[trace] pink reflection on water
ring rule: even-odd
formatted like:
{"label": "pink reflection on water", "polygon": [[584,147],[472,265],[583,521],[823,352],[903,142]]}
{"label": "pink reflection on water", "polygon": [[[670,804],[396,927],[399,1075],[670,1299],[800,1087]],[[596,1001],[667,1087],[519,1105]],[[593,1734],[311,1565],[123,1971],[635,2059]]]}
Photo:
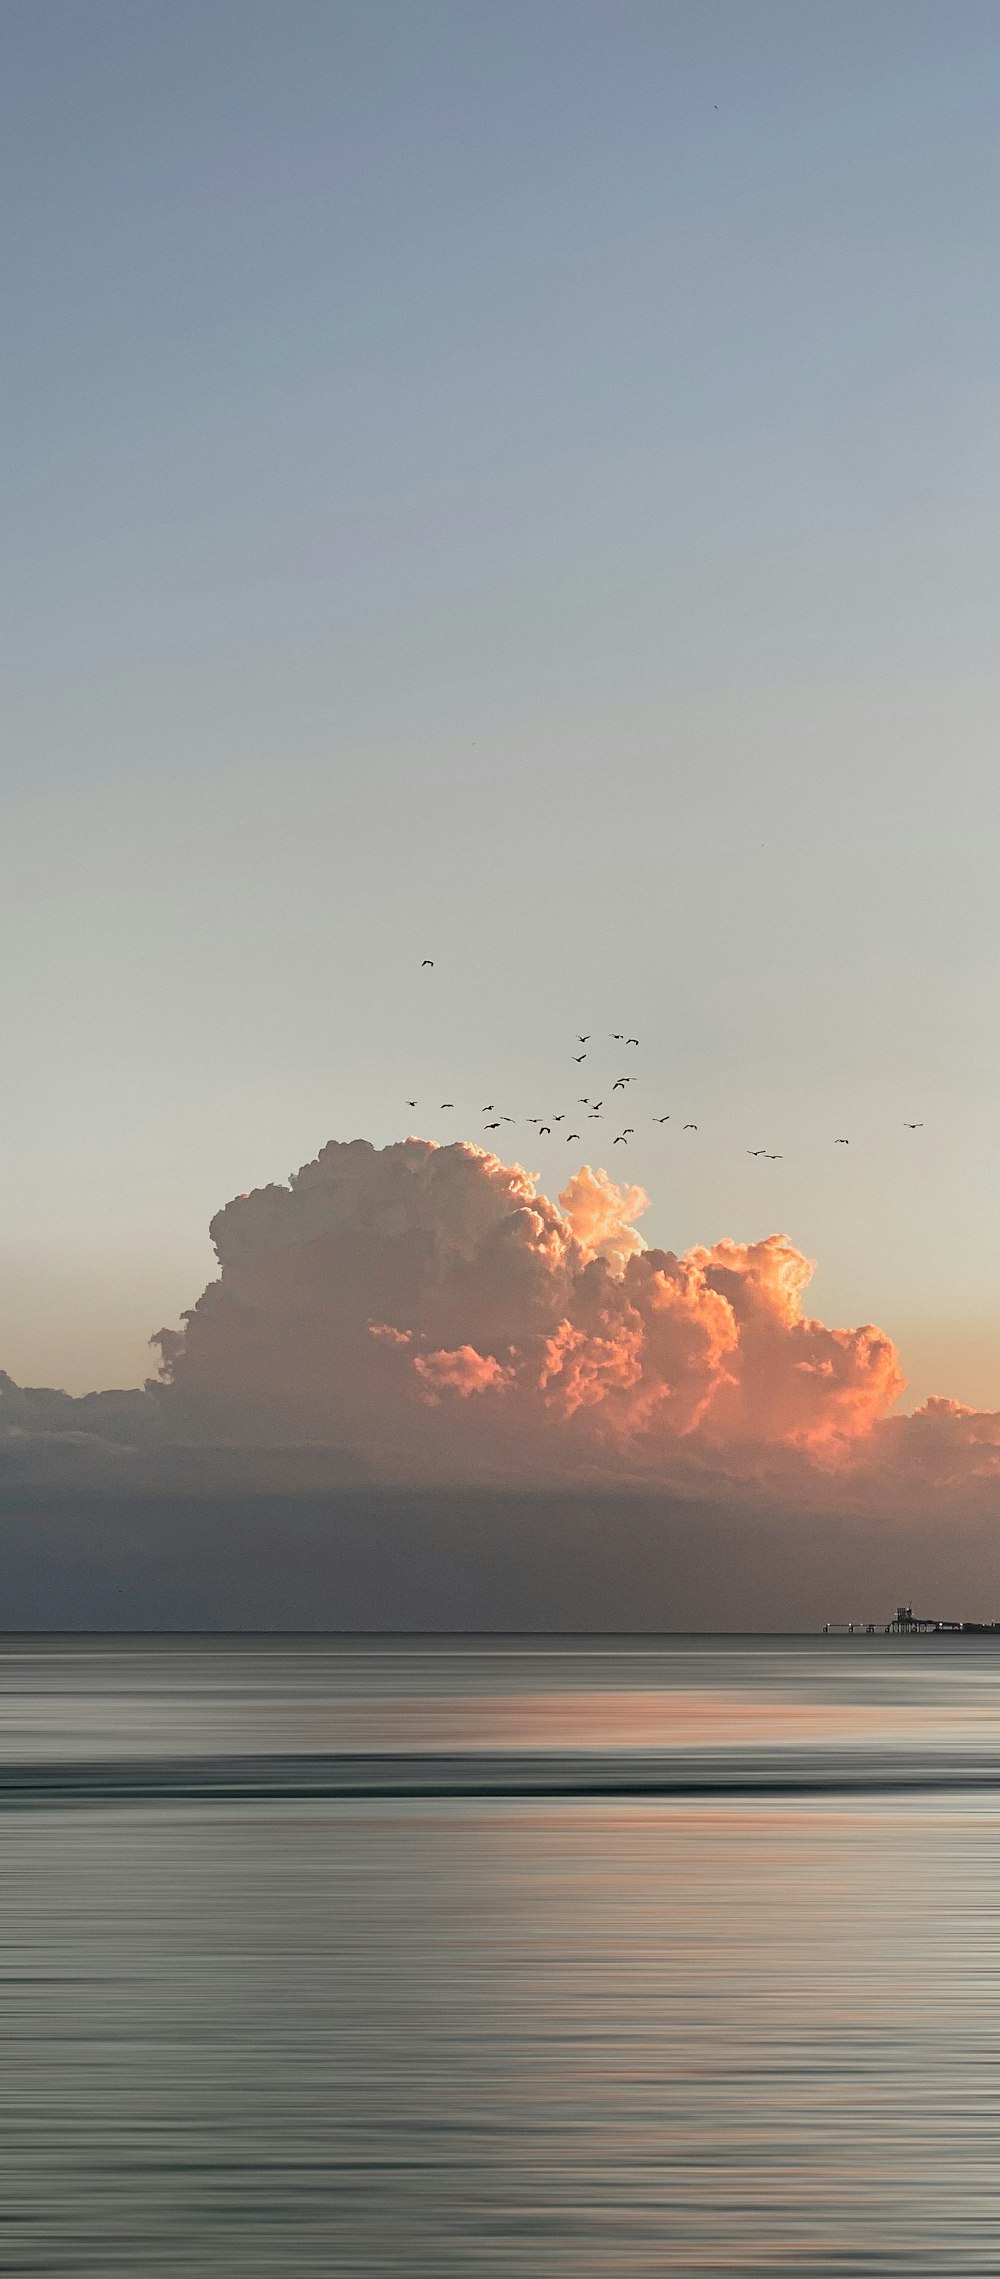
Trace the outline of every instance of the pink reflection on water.
{"label": "pink reflection on water", "polygon": [[[366,1701],[363,1712],[366,1745],[430,1749],[550,1750],[735,1749],[846,1744],[973,1742],[983,1723],[968,1707],[829,1703],[680,1688],[676,1689],[566,1690]],[[344,1725],[353,1726],[352,1704],[340,1705]]]}

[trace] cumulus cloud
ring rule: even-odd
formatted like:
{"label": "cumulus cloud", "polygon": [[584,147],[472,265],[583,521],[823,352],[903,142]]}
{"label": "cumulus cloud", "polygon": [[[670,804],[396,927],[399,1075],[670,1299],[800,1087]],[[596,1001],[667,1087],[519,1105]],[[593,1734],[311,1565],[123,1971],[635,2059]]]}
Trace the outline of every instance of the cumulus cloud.
{"label": "cumulus cloud", "polygon": [[468,1143],[443,1147],[414,1138],[378,1151],[366,1142],[331,1143],[288,1182],[233,1200],[211,1223],[221,1270],[176,1331],[161,1330],[160,1408],[171,1432],[206,1439],[348,1448],[379,1477],[635,1483],[687,1492],[735,1491],[864,1504],[1000,1481],[1000,1419],[937,1400],[909,1419],[890,1414],[905,1384],[893,1342],[877,1327],[831,1328],[810,1317],[803,1302],[813,1266],[783,1234],[745,1245],[726,1239],[681,1255],[647,1246],[634,1223],[648,1203],[641,1188],[618,1188],[604,1171],[583,1167],[553,1203],[524,1169]]}
{"label": "cumulus cloud", "polygon": [[0,1485],[49,1480],[198,1491],[208,1486],[315,1488],[354,1481],[636,1489],[759,1509],[775,1503],[873,1517],[918,1510],[994,1512],[1000,1487],[1000,1417],[937,1398],[909,1417],[896,1409],[904,1382],[893,1341],[874,1325],[832,1329],[807,1313],[811,1262],[781,1233],[745,1245],[726,1238],[680,1255],[646,1245],[638,1226],[648,1197],[585,1165],[553,1202],[523,1168],[467,1143],[443,1147],[412,1138],[379,1151],[366,1142],[331,1143],[289,1181],[234,1199],[211,1222],[220,1271],[177,1328],[159,1331],[160,1374],[142,1391],[96,1393],[77,1401],[54,1389],[20,1389],[0,1372]]}

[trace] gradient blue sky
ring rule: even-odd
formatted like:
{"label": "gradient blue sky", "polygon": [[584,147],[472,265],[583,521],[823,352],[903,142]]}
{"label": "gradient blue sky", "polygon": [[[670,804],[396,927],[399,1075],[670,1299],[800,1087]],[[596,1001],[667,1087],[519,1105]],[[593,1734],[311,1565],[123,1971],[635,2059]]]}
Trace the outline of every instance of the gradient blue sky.
{"label": "gradient blue sky", "polygon": [[627,1151],[534,1142],[521,1117],[574,1103],[573,1034],[634,1027],[644,1042],[627,1169],[653,1196],[644,1232],[671,1247],[784,1229],[820,1262],[814,1305],[829,1320],[877,1320],[899,1341],[912,1388],[1000,1405],[997,803],[1000,335],[1000,13],[994,5],[842,0],[358,5],[212,0],[9,0],[0,9],[0,231],[5,352],[2,435],[3,1033],[7,1105],[0,1129],[0,1363],[21,1379],[85,1387],[143,1376],[148,1334],[193,1300],[212,1269],[207,1218],[232,1193],[286,1174],[332,1137],[479,1136],[487,1099],[519,1118],[510,1146],[555,1192],[580,1155],[619,1163]]}

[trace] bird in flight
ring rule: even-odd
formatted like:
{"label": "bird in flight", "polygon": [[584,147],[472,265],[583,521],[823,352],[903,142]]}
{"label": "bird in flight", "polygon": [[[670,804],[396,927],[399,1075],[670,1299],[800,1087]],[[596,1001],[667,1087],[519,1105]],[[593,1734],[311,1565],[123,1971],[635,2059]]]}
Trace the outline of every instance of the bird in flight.
{"label": "bird in flight", "polygon": [[603,1118],[599,1111],[595,1110],[590,1111],[588,1120],[603,1120]]}
{"label": "bird in flight", "polygon": [[484,1114],[491,1114],[496,1112],[494,1103],[485,1104],[481,1112]]}
{"label": "bird in flight", "polygon": [[419,1103],[415,1100],[408,1099],[405,1104],[411,1107],[414,1107]]}
{"label": "bird in flight", "polygon": [[624,1088],[627,1083],[635,1080],[630,1077],[624,1077],[615,1081],[613,1085],[613,1089]]}
{"label": "bird in flight", "polygon": [[503,1114],[499,1119],[501,1123],[513,1124],[515,1120],[509,1116]]}
{"label": "bird in flight", "polygon": [[635,1127],[623,1127],[623,1136],[634,1135]]}
{"label": "bird in flight", "polygon": [[587,1056],[585,1052],[578,1056],[573,1056],[576,1065],[580,1065],[585,1060]]}
{"label": "bird in flight", "polygon": [[698,1128],[697,1123],[689,1122],[684,1125],[684,1130],[697,1130]]}
{"label": "bird in flight", "polygon": [[422,962],[422,969],[426,967],[433,967],[434,961],[429,958],[425,958]]}
{"label": "bird in flight", "polygon": [[567,1143],[574,1141],[574,1140],[579,1141],[581,1135],[574,1133],[572,1134],[566,1135]]}
{"label": "bird in flight", "polygon": [[454,1103],[450,1102],[440,1103],[442,1110],[447,1109],[454,1109]]}
{"label": "bird in flight", "polygon": [[905,1128],[912,1130],[923,1128],[923,1122],[906,1122]]}
{"label": "bird in flight", "polygon": [[624,1040],[627,1046],[633,1046],[638,1047],[639,1041],[636,1037],[628,1037]]}
{"label": "bird in flight", "polygon": [[553,1123],[565,1120],[565,1112],[561,1112],[558,1114],[553,1114],[552,1119]]}
{"label": "bird in flight", "polygon": [[765,1153],[765,1160],[769,1160],[773,1161],[778,1160],[783,1160],[783,1156],[779,1153]]}
{"label": "bird in flight", "polygon": [[581,1044],[585,1044],[589,1041],[591,1032],[584,1035],[578,1034],[578,1040]]}
{"label": "bird in flight", "polygon": [[596,1113],[600,1111],[603,1106],[603,1100],[598,1100],[597,1102],[591,1103],[592,1110]]}
{"label": "bird in flight", "polygon": [[847,1138],[837,1138],[834,1143],[838,1145],[849,1145],[850,1143]]}
{"label": "bird in flight", "polygon": [[661,1124],[671,1119],[670,1118],[669,1114],[656,1117],[652,1120],[656,1123]]}
{"label": "bird in flight", "polygon": [[627,1144],[627,1139],[624,1133],[617,1136],[612,1144]]}
{"label": "bird in flight", "polygon": [[539,1126],[538,1137],[547,1134],[551,1135],[551,1127],[543,1124]]}
{"label": "bird in flight", "polygon": [[755,1157],[761,1157],[766,1155],[766,1151],[760,1148],[746,1151],[749,1155]]}
{"label": "bird in flight", "polygon": [[624,1041],[624,1033],[612,1032],[611,1034],[613,1041]]}
{"label": "bird in flight", "polygon": [[499,1121],[493,1121],[485,1126],[484,1129],[488,1131],[494,1131],[499,1129]]}

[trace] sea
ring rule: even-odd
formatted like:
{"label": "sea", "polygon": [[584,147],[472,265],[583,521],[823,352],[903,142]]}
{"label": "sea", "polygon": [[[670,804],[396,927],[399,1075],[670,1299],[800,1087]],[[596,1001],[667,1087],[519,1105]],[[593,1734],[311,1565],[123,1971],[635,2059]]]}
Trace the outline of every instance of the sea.
{"label": "sea", "polygon": [[444,2279],[647,2279],[664,2274],[1000,2275],[1000,1638],[17,1637],[0,1641],[0,2271],[18,2273]]}

